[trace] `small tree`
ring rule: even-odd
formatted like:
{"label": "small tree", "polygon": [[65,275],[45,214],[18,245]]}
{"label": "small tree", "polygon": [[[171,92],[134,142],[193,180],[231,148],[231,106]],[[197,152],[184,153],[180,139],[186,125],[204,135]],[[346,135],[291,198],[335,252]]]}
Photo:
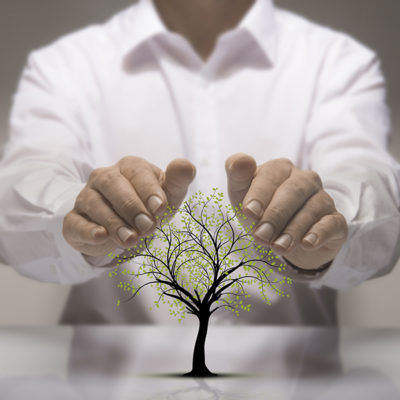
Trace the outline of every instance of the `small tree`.
{"label": "small tree", "polygon": [[[202,377],[215,375],[208,370],[205,361],[205,344],[210,316],[219,310],[227,310],[238,316],[241,311],[250,311],[251,305],[247,302],[250,295],[246,290],[247,286],[256,285],[263,300],[270,305],[268,291],[272,290],[282,296],[288,296],[279,286],[292,283],[290,279],[282,276],[274,277],[274,270],[282,272],[286,265],[269,249],[256,244],[251,234],[255,223],[240,223],[247,219],[242,210],[242,204],[235,208],[223,205],[223,193],[214,188],[212,194],[205,197],[200,190],[189,198],[177,211],[169,208],[159,219],[155,233],[142,239],[129,250],[131,254],[127,256],[113,256],[118,258],[116,267],[109,275],[113,277],[121,274],[129,278],[118,285],[124,293],[129,295],[125,302],[133,299],[147,286],[154,288],[158,294],[153,306],[158,308],[161,303],[168,303],[170,310],[170,314],[182,321],[187,313],[196,316],[199,322],[199,328],[194,348],[192,370],[186,376]],[[179,213],[181,226],[175,226],[172,217]],[[132,269],[124,268],[128,261],[136,266]],[[239,230],[234,225],[234,219],[239,223]],[[142,281],[139,285],[138,278]]]}

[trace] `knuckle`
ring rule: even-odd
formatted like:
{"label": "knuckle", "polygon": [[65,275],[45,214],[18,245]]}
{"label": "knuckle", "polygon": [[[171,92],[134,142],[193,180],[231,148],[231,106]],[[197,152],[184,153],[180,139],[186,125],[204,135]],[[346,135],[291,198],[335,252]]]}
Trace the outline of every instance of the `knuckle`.
{"label": "knuckle", "polygon": [[136,156],[128,155],[123,157],[119,160],[118,164],[122,165],[126,164],[130,164],[134,162],[137,158]]}
{"label": "knuckle", "polygon": [[126,156],[120,161],[119,170],[122,175],[126,177],[130,180],[134,179],[142,174],[144,169],[148,169],[149,171],[153,172],[151,165],[144,159],[139,157],[133,156]]}
{"label": "knuckle", "polygon": [[104,224],[107,230],[108,231],[115,235],[118,228],[122,225],[120,220],[115,214],[111,213],[104,217]]}
{"label": "knuckle", "polygon": [[139,190],[141,185],[147,187],[153,183],[149,182],[147,182],[149,183],[144,185],[136,182],[139,181],[140,183],[140,178],[144,178],[144,170],[147,166],[143,164],[138,164],[128,172],[129,171],[122,171],[123,175],[130,179],[135,181],[137,186]]}
{"label": "knuckle", "polygon": [[118,180],[118,173],[115,171],[111,169],[105,169],[102,173],[98,175],[95,184],[99,187],[111,187],[115,182],[117,178]]}
{"label": "knuckle", "polygon": [[294,165],[292,161],[290,159],[286,158],[279,158],[271,161],[272,166],[280,170],[284,175],[289,176],[290,176],[291,173],[294,167]]}
{"label": "knuckle", "polygon": [[303,199],[307,197],[308,193],[308,189],[306,185],[304,185],[304,182],[300,180],[293,179],[290,183],[290,188],[291,196],[296,196],[297,198],[301,198]]}
{"label": "knuckle", "polygon": [[130,156],[125,156],[119,160],[118,164],[120,167],[121,168],[132,168],[132,164],[133,165],[143,164],[146,163],[145,159],[144,159],[140,157],[129,155]]}
{"label": "knuckle", "polygon": [[117,181],[119,177],[117,174],[114,174],[110,173],[105,175],[104,176],[102,182],[104,186],[104,187],[109,188],[113,186]]}
{"label": "knuckle", "polygon": [[288,212],[283,209],[279,207],[275,206],[268,208],[266,218],[263,218],[267,221],[269,221],[277,228],[281,227],[285,225],[288,219]]}
{"label": "knuckle", "polygon": [[63,220],[62,233],[64,237],[68,234],[69,231],[72,224],[72,216],[73,212],[71,210],[70,212],[66,214]]}
{"label": "knuckle", "polygon": [[86,207],[88,193],[85,187],[78,195],[75,201],[74,209],[79,210],[84,210]]}
{"label": "knuckle", "polygon": [[89,176],[90,182],[104,179],[104,177],[109,176],[109,175],[114,176],[118,173],[118,169],[113,166],[109,167],[102,167],[94,169]]}
{"label": "knuckle", "polygon": [[105,168],[100,167],[102,168],[99,168],[93,169],[89,176],[89,182],[93,182],[93,181],[97,180],[98,177],[102,175],[105,169]]}
{"label": "knuckle", "polygon": [[319,188],[318,189],[322,187],[322,182],[320,177],[319,174],[314,171],[310,170],[306,170],[308,171],[303,171],[304,175],[305,173],[306,178],[310,185],[312,185],[315,189]]}
{"label": "knuckle", "polygon": [[332,198],[326,191],[322,190],[320,193],[320,197],[319,201],[322,207],[327,210],[336,210],[334,201]]}
{"label": "knuckle", "polygon": [[311,198],[307,203],[306,208],[308,213],[315,219],[319,219],[335,210],[335,206],[333,201],[331,197],[325,192],[321,191],[311,197]]}
{"label": "knuckle", "polygon": [[129,215],[130,214],[134,214],[139,211],[139,204],[137,199],[133,197],[128,198],[124,199],[121,202],[121,211]]}
{"label": "knuckle", "polygon": [[321,204],[318,202],[310,202],[307,207],[307,216],[308,214],[310,220],[313,221],[319,220],[324,214],[324,207],[321,207]]}
{"label": "knuckle", "polygon": [[337,212],[335,215],[335,220],[337,224],[338,229],[339,229],[343,230],[346,234],[347,237],[348,231],[348,226],[347,222],[345,218],[341,213]]}
{"label": "knuckle", "polygon": [[285,157],[281,157],[283,158],[278,158],[276,161],[282,165],[284,165],[284,166],[292,168],[294,166],[293,162],[289,159]]}
{"label": "knuckle", "polygon": [[75,201],[74,209],[80,212],[83,212],[87,214],[94,210],[98,210],[100,205],[102,202],[101,198],[98,194],[97,196],[95,191],[90,189],[86,187],[86,188],[81,191],[78,195]]}

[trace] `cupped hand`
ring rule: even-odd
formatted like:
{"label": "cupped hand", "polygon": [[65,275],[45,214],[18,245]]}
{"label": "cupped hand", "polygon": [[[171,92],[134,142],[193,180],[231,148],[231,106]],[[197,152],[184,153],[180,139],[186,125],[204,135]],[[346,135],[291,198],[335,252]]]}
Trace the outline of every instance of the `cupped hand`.
{"label": "cupped hand", "polygon": [[323,184],[318,174],[309,170],[301,170],[295,167],[291,161],[285,158],[270,160],[258,166],[252,157],[242,153],[238,153],[229,157],[226,161],[225,166],[227,175],[229,196],[232,206],[237,207],[242,203],[244,215],[249,219],[241,222],[249,225],[249,220],[255,224],[252,233],[256,242],[265,247],[270,247],[278,254],[284,257],[290,262],[298,267],[305,269],[315,269],[333,260],[347,239],[348,229],[344,216],[337,211],[333,200],[323,188]]}
{"label": "cupped hand", "polygon": [[165,172],[156,166],[139,157],[129,156],[123,158],[113,166],[94,169],[89,177],[87,184],[78,195],[73,209],[65,216],[63,224],[63,235],[65,239],[71,246],[85,255],[92,256],[103,256],[118,248],[128,248],[137,243],[140,237],[144,237],[152,234],[157,225],[156,217],[165,212],[168,204],[172,209],[177,210],[185,197],[189,185],[194,179],[196,172],[194,165],[185,159],[176,159],[170,162]]}

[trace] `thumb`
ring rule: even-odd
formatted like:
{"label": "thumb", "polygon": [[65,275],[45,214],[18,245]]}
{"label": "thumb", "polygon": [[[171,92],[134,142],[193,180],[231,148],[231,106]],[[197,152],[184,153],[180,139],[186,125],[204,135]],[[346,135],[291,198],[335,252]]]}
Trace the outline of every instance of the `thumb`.
{"label": "thumb", "polygon": [[227,184],[229,197],[232,205],[236,207],[240,202],[241,204],[250,186],[257,169],[257,164],[253,157],[250,156],[243,153],[237,153],[228,158],[225,163],[225,168],[227,175]]}
{"label": "thumb", "polygon": [[162,187],[166,194],[169,206],[177,209],[185,198],[189,184],[194,180],[196,173],[196,168],[191,162],[185,159],[178,158],[170,162],[167,167],[164,176],[164,180],[162,184]]}

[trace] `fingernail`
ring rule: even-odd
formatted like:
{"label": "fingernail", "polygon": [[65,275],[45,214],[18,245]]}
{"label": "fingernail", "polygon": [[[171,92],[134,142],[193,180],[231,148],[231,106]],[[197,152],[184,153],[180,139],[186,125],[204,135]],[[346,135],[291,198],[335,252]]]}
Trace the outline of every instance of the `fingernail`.
{"label": "fingernail", "polygon": [[135,232],[130,229],[126,227],[122,227],[118,229],[117,234],[121,241],[125,243],[130,238],[137,233],[135,233]]}
{"label": "fingernail", "polygon": [[307,234],[304,238],[303,241],[312,246],[314,246],[316,243],[318,239],[317,235],[314,233],[309,233],[311,234]]}
{"label": "fingernail", "polygon": [[266,242],[269,242],[272,238],[274,231],[274,227],[269,223],[264,223],[259,227],[258,227],[254,233],[258,237]]}
{"label": "fingernail", "polygon": [[137,215],[135,219],[135,225],[142,234],[148,231],[153,225],[153,221],[146,215],[142,213],[138,215]]}
{"label": "fingernail", "polygon": [[148,208],[151,212],[154,215],[162,204],[162,201],[160,197],[156,195],[153,195],[148,199],[147,204]]}
{"label": "fingernail", "polygon": [[97,236],[100,236],[103,231],[102,229],[98,228],[94,228],[91,232],[91,238],[93,239],[97,239]]}
{"label": "fingernail", "polygon": [[288,234],[282,234],[278,239],[274,241],[274,245],[277,245],[285,250],[289,248],[292,242],[292,237]]}
{"label": "fingernail", "polygon": [[256,200],[252,200],[247,206],[248,209],[254,214],[259,217],[261,216],[262,210],[262,206],[260,202]]}

